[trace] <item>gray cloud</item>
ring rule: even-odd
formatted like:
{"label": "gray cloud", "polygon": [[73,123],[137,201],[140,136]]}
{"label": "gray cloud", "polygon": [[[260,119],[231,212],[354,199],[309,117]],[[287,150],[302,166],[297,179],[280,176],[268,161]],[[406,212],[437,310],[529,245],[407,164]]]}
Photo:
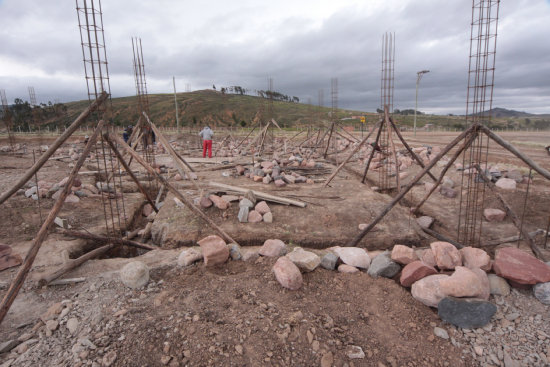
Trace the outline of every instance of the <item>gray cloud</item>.
{"label": "gray cloud", "polygon": [[[265,4],[253,1],[211,1],[198,4],[185,1],[103,1],[105,33],[113,96],[135,95],[132,71],[131,36],[138,36],[142,39],[149,93],[170,93],[172,76],[176,75],[178,88],[181,92],[188,82],[193,89],[211,88],[212,84],[219,86],[240,85],[250,89],[267,89],[267,77],[273,77],[275,89],[317,105],[318,89],[324,89],[324,105],[330,105],[330,77],[339,77],[339,107],[373,111],[380,105],[381,35],[387,31],[395,31],[396,37],[395,108],[414,108],[416,70],[431,70],[421,81],[418,109],[442,113],[465,113],[471,13],[470,3],[458,0],[446,1],[444,6],[438,0],[342,1],[339,6],[328,1],[280,1],[275,4]],[[34,86],[39,100],[72,100],[86,98],[80,42],[74,3],[63,2],[54,6],[48,2],[4,0],[0,2],[0,85],[12,100],[16,97],[27,99],[27,86]],[[550,33],[550,4],[543,0],[520,0],[501,3],[496,63],[494,105],[539,113],[550,113],[548,77],[550,73],[550,49],[541,36]]]}

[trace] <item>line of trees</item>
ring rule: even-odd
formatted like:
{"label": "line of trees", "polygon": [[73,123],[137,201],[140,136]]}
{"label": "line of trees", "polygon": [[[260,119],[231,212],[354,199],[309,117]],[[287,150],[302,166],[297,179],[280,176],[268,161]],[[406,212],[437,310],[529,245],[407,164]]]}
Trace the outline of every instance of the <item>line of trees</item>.
{"label": "line of trees", "polygon": [[[300,99],[296,96],[292,96],[281,93],[276,91],[254,90],[254,91],[259,97],[268,99],[271,98],[278,101],[284,101],[294,103],[299,103]],[[222,94],[230,94],[247,95],[252,91],[249,89],[247,89],[240,86],[230,86],[226,87],[221,87],[220,90]],[[216,90],[215,84],[212,89]]]}
{"label": "line of trees", "polygon": [[41,103],[33,107],[30,103],[19,98],[16,98],[13,105],[9,106],[9,112],[11,115],[12,122],[14,127],[28,128],[33,125],[40,124],[54,118],[58,118],[67,114],[67,107],[61,103],[53,103],[50,101],[47,103]]}

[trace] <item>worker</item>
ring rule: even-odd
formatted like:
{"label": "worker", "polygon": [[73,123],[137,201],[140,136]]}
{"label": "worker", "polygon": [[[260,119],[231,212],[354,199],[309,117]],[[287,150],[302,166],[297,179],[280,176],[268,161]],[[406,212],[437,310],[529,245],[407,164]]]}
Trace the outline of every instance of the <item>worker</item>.
{"label": "worker", "polygon": [[133,126],[132,125],[128,125],[123,132],[123,138],[125,143],[127,143],[132,134],[133,130]]}
{"label": "worker", "polygon": [[214,133],[209,126],[205,126],[201,131],[199,134],[202,137],[203,141],[203,159],[204,157],[205,159],[207,150],[208,150],[208,157],[212,159],[212,138],[214,134]]}

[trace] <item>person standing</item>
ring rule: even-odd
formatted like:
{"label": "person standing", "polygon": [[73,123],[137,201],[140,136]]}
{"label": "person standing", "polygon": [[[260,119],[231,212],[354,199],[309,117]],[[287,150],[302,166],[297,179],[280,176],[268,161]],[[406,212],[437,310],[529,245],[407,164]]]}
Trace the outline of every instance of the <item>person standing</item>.
{"label": "person standing", "polygon": [[201,131],[199,134],[202,137],[203,141],[203,159],[204,157],[205,159],[207,150],[208,150],[208,157],[212,159],[212,138],[214,134],[214,133],[209,126],[205,126]]}

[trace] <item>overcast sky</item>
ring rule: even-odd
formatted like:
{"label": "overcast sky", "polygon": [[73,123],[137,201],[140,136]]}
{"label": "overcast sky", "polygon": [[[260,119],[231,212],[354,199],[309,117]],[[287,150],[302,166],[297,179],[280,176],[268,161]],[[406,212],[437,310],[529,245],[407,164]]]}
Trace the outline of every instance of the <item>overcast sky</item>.
{"label": "overcast sky", "polygon": [[[465,114],[471,14],[471,0],[280,0],[268,2],[258,0],[152,1],[102,0],[103,17],[112,93],[114,97],[134,95],[131,36],[141,36],[149,94],[172,92],[172,76],[176,76],[176,88],[183,92],[188,83],[192,90],[237,85],[250,89],[267,89],[267,78],[272,76],[275,90],[318,104],[318,90],[324,89],[324,104],[330,107],[330,77],[338,77],[339,107],[373,111],[380,105],[381,36],[388,31],[396,33],[395,89],[394,108],[414,108],[416,72],[425,68],[431,71],[422,79],[419,96],[419,110],[432,113]],[[34,86],[38,102],[87,99],[75,1],[0,0],[0,89],[5,89],[10,104],[16,97],[29,100],[27,86]],[[497,45],[494,100],[493,106],[538,113],[550,113],[550,0],[505,0],[501,2]]]}

